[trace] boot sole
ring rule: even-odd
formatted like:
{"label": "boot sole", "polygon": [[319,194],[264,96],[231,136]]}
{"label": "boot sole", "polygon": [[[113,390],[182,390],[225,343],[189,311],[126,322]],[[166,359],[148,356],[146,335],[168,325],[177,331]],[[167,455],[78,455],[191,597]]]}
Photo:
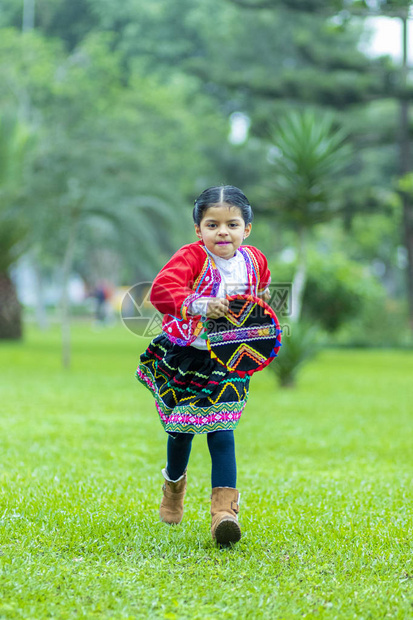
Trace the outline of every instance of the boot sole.
{"label": "boot sole", "polygon": [[227,545],[238,542],[241,538],[241,530],[238,522],[232,519],[223,519],[218,525],[215,532],[215,536],[216,542],[220,545]]}

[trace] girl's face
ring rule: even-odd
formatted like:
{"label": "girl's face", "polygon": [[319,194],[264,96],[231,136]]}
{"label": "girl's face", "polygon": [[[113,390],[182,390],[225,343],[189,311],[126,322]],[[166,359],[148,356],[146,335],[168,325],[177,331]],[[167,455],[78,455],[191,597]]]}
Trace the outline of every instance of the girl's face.
{"label": "girl's face", "polygon": [[216,255],[225,259],[229,259],[233,257],[245,238],[249,236],[252,227],[251,223],[246,225],[239,208],[227,203],[219,203],[207,208],[199,225],[195,224],[195,230],[197,235],[204,243],[207,249]]}

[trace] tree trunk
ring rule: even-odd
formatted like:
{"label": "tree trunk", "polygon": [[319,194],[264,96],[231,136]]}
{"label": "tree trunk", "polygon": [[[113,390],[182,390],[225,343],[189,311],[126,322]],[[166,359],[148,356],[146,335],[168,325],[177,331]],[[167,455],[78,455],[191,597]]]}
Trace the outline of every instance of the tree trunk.
{"label": "tree trunk", "polygon": [[[409,100],[406,93],[408,82],[408,50],[407,31],[408,19],[406,15],[402,20],[403,40],[402,38],[403,57],[401,75],[401,87],[402,91],[400,101],[400,122],[399,145],[400,162],[399,166],[401,176],[411,172],[409,127]],[[413,330],[413,210],[412,197],[406,193],[402,193],[403,210],[404,242],[407,252],[407,267],[406,271],[407,283],[407,292],[409,315],[409,321],[411,329]]]}
{"label": "tree trunk", "polygon": [[18,300],[14,284],[7,273],[3,272],[0,272],[0,339],[22,339],[21,305]]}
{"label": "tree trunk", "polygon": [[404,225],[404,242],[407,252],[407,266],[406,270],[408,303],[410,328],[413,332],[413,207],[411,198],[403,195],[403,207],[404,215],[403,219]]}
{"label": "tree trunk", "polygon": [[64,368],[69,368],[71,361],[71,342],[70,319],[70,311],[69,302],[68,285],[73,263],[73,262],[78,216],[73,213],[70,223],[68,239],[62,267],[62,284],[61,307],[61,323],[62,345],[62,363]]}
{"label": "tree trunk", "polygon": [[307,267],[306,244],[306,233],[304,229],[300,229],[299,232],[298,257],[297,269],[293,281],[292,286],[291,313],[290,317],[292,322],[297,322],[301,315],[302,305],[302,301],[307,278]]}
{"label": "tree trunk", "polygon": [[32,262],[35,278],[36,287],[35,298],[35,306],[36,320],[39,327],[42,332],[48,329],[49,325],[45,303],[44,294],[44,286],[42,273],[41,268],[38,261],[36,255]]}

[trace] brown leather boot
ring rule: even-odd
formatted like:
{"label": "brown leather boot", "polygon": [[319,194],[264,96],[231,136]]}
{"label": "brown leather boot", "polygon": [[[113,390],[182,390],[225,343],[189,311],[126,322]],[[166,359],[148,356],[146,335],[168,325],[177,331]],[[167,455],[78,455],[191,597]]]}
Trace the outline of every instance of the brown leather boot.
{"label": "brown leather boot", "polygon": [[179,524],[182,520],[184,509],[184,499],[186,491],[187,481],[186,470],[184,473],[177,481],[171,481],[165,468],[162,471],[165,481],[162,487],[163,492],[163,496],[160,507],[160,520],[169,524]]}
{"label": "brown leather boot", "polygon": [[220,545],[226,545],[239,541],[241,537],[241,529],[238,522],[237,515],[239,511],[239,493],[237,489],[226,487],[216,487],[212,489],[211,504],[211,514],[212,518],[211,529],[212,538]]}

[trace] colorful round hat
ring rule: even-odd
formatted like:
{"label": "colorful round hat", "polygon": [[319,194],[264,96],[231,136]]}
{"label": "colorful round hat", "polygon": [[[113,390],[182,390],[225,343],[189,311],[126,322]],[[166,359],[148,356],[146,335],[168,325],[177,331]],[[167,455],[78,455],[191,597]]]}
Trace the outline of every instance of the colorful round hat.
{"label": "colorful round hat", "polygon": [[272,308],[260,298],[250,295],[236,295],[226,297],[229,301],[229,308],[226,316],[216,319],[207,319],[204,323],[206,342],[212,358],[216,359],[229,370],[234,371],[243,376],[247,374],[251,375],[255,372],[261,370],[274,360],[281,346],[281,331],[278,319]]}

